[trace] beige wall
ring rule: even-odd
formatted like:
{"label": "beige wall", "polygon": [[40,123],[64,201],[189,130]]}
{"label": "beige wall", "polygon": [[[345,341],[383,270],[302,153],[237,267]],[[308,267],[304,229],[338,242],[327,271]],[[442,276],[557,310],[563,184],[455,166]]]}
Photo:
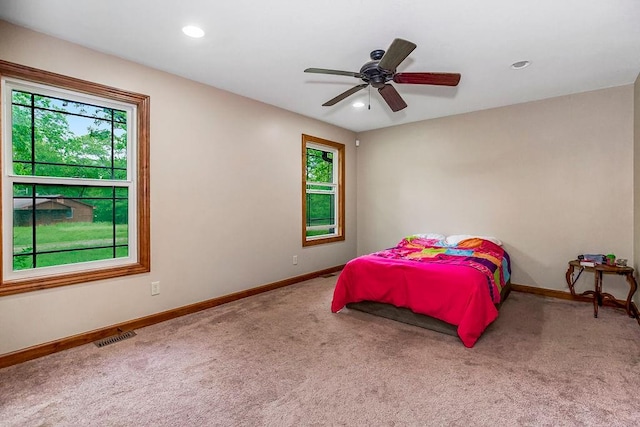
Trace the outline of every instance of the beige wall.
{"label": "beige wall", "polygon": [[[551,289],[567,290],[564,276],[568,260],[581,253],[614,253],[620,257],[633,259],[633,85],[619,87],[393,127],[359,134],[357,191],[358,203],[358,253],[362,254],[394,245],[403,235],[421,232],[438,232],[446,234],[473,233],[500,237],[512,258],[514,283]],[[617,296],[625,296],[629,288],[617,277],[606,276],[605,287]],[[593,285],[593,275],[585,274],[578,285],[583,289]]]}
{"label": "beige wall", "polygon": [[[0,298],[0,354],[246,289],[345,263],[356,254],[355,195],[356,186],[354,133],[242,97],[71,44],[0,21],[0,58],[6,60],[145,94],[151,95],[151,218],[152,270],[150,274],[9,296]],[[302,132],[346,144],[347,173],[346,242],[301,248],[301,136]],[[150,297],[150,281],[161,281],[161,295]],[[292,255],[298,255],[298,266],[292,264]]]}

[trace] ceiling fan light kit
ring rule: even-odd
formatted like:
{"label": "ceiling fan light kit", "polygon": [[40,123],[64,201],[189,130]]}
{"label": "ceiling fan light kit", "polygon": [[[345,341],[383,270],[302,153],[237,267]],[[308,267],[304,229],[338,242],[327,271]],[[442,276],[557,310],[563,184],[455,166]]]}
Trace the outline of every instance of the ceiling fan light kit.
{"label": "ceiling fan light kit", "polygon": [[200,28],[196,26],[192,25],[187,25],[182,28],[183,33],[188,36],[194,38],[200,38],[204,36],[204,31]]}
{"label": "ceiling fan light kit", "polygon": [[355,77],[361,79],[364,83],[355,86],[324,103],[323,106],[332,106],[340,101],[369,86],[375,87],[392,111],[397,112],[407,107],[407,105],[395,88],[390,82],[401,84],[439,85],[444,86],[457,86],[462,76],[458,73],[414,72],[396,73],[397,66],[417,47],[413,42],[396,38],[386,52],[380,49],[372,51],[369,56],[371,60],[363,65],[359,72],[354,72],[317,68],[307,68],[303,72]]}

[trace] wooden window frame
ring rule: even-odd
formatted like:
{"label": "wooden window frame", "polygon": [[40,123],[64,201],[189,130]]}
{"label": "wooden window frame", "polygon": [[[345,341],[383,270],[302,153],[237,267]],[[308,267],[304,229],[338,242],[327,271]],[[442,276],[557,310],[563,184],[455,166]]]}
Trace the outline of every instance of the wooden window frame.
{"label": "wooden window frame", "polygon": [[[345,145],[343,144],[305,134],[302,134],[302,247],[311,246],[341,241],[345,241]],[[336,150],[338,154],[338,162],[337,169],[338,173],[337,186],[337,196],[336,200],[338,204],[337,210],[336,233],[325,237],[315,237],[311,239],[306,236],[307,229],[306,220],[307,204],[306,199],[307,191],[306,171],[307,155],[307,143],[310,143]]]}
{"label": "wooden window frame", "polygon": [[[137,163],[136,188],[137,214],[135,218],[130,218],[130,224],[135,224],[137,231],[137,258],[135,262],[112,267],[90,268],[82,271],[16,279],[4,280],[3,263],[0,263],[0,296],[33,291],[130,275],[145,273],[150,271],[150,175],[149,171],[150,145],[150,96],[131,92],[99,84],[5,61],[0,60],[0,78],[13,78],[115,101],[135,105],[137,113],[136,121],[137,125],[136,158]],[[0,110],[4,112],[4,95],[0,86]],[[0,131],[0,147],[4,147],[3,138],[5,133]],[[0,242],[4,242],[3,238],[4,230],[0,229]],[[4,243],[0,247],[0,260],[3,256]],[[4,116],[0,116],[0,130],[5,125],[1,122]],[[3,207],[0,203],[0,211],[4,216]]]}

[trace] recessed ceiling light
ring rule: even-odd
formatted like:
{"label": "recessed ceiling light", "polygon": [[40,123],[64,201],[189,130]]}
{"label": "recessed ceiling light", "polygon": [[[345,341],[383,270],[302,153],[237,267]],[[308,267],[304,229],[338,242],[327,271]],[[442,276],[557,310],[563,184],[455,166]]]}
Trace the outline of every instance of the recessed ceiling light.
{"label": "recessed ceiling light", "polygon": [[357,101],[353,103],[352,106],[356,108],[361,108],[365,106],[365,103],[361,101]]}
{"label": "recessed ceiling light", "polygon": [[530,61],[526,60],[522,60],[524,61],[519,61],[512,64],[511,63],[511,68],[515,70],[517,70],[525,68],[530,65]]}
{"label": "recessed ceiling light", "polygon": [[200,28],[196,26],[190,25],[189,25],[182,28],[183,33],[188,36],[194,38],[200,38],[204,36],[204,31]]}

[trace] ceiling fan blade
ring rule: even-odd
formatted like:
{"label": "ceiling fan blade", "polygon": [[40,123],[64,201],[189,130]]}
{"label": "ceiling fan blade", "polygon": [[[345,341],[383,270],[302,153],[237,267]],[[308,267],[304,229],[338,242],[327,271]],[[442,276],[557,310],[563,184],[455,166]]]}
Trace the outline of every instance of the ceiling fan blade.
{"label": "ceiling fan blade", "polygon": [[309,73],[327,74],[334,75],[338,75],[349,76],[358,78],[362,78],[364,76],[360,73],[358,72],[353,72],[337,70],[326,69],[318,68],[308,68],[304,70],[304,72]]}
{"label": "ceiling fan blade", "polygon": [[344,92],[330,100],[321,105],[323,106],[331,106],[355,93],[368,86],[368,83],[364,84],[358,85]]}
{"label": "ceiling fan blade", "polygon": [[423,84],[434,85],[457,86],[460,80],[461,76],[459,73],[430,73],[410,72],[408,73],[398,73],[394,75],[393,80],[395,83],[406,84]]}
{"label": "ceiling fan blade", "polygon": [[378,66],[383,69],[392,71],[396,69],[399,64],[416,48],[416,44],[406,40],[396,38],[392,43],[380,61]]}
{"label": "ceiling fan blade", "polygon": [[384,86],[378,89],[379,92],[390,107],[392,111],[396,112],[401,110],[407,107],[407,105],[395,88],[389,84],[385,84]]}

